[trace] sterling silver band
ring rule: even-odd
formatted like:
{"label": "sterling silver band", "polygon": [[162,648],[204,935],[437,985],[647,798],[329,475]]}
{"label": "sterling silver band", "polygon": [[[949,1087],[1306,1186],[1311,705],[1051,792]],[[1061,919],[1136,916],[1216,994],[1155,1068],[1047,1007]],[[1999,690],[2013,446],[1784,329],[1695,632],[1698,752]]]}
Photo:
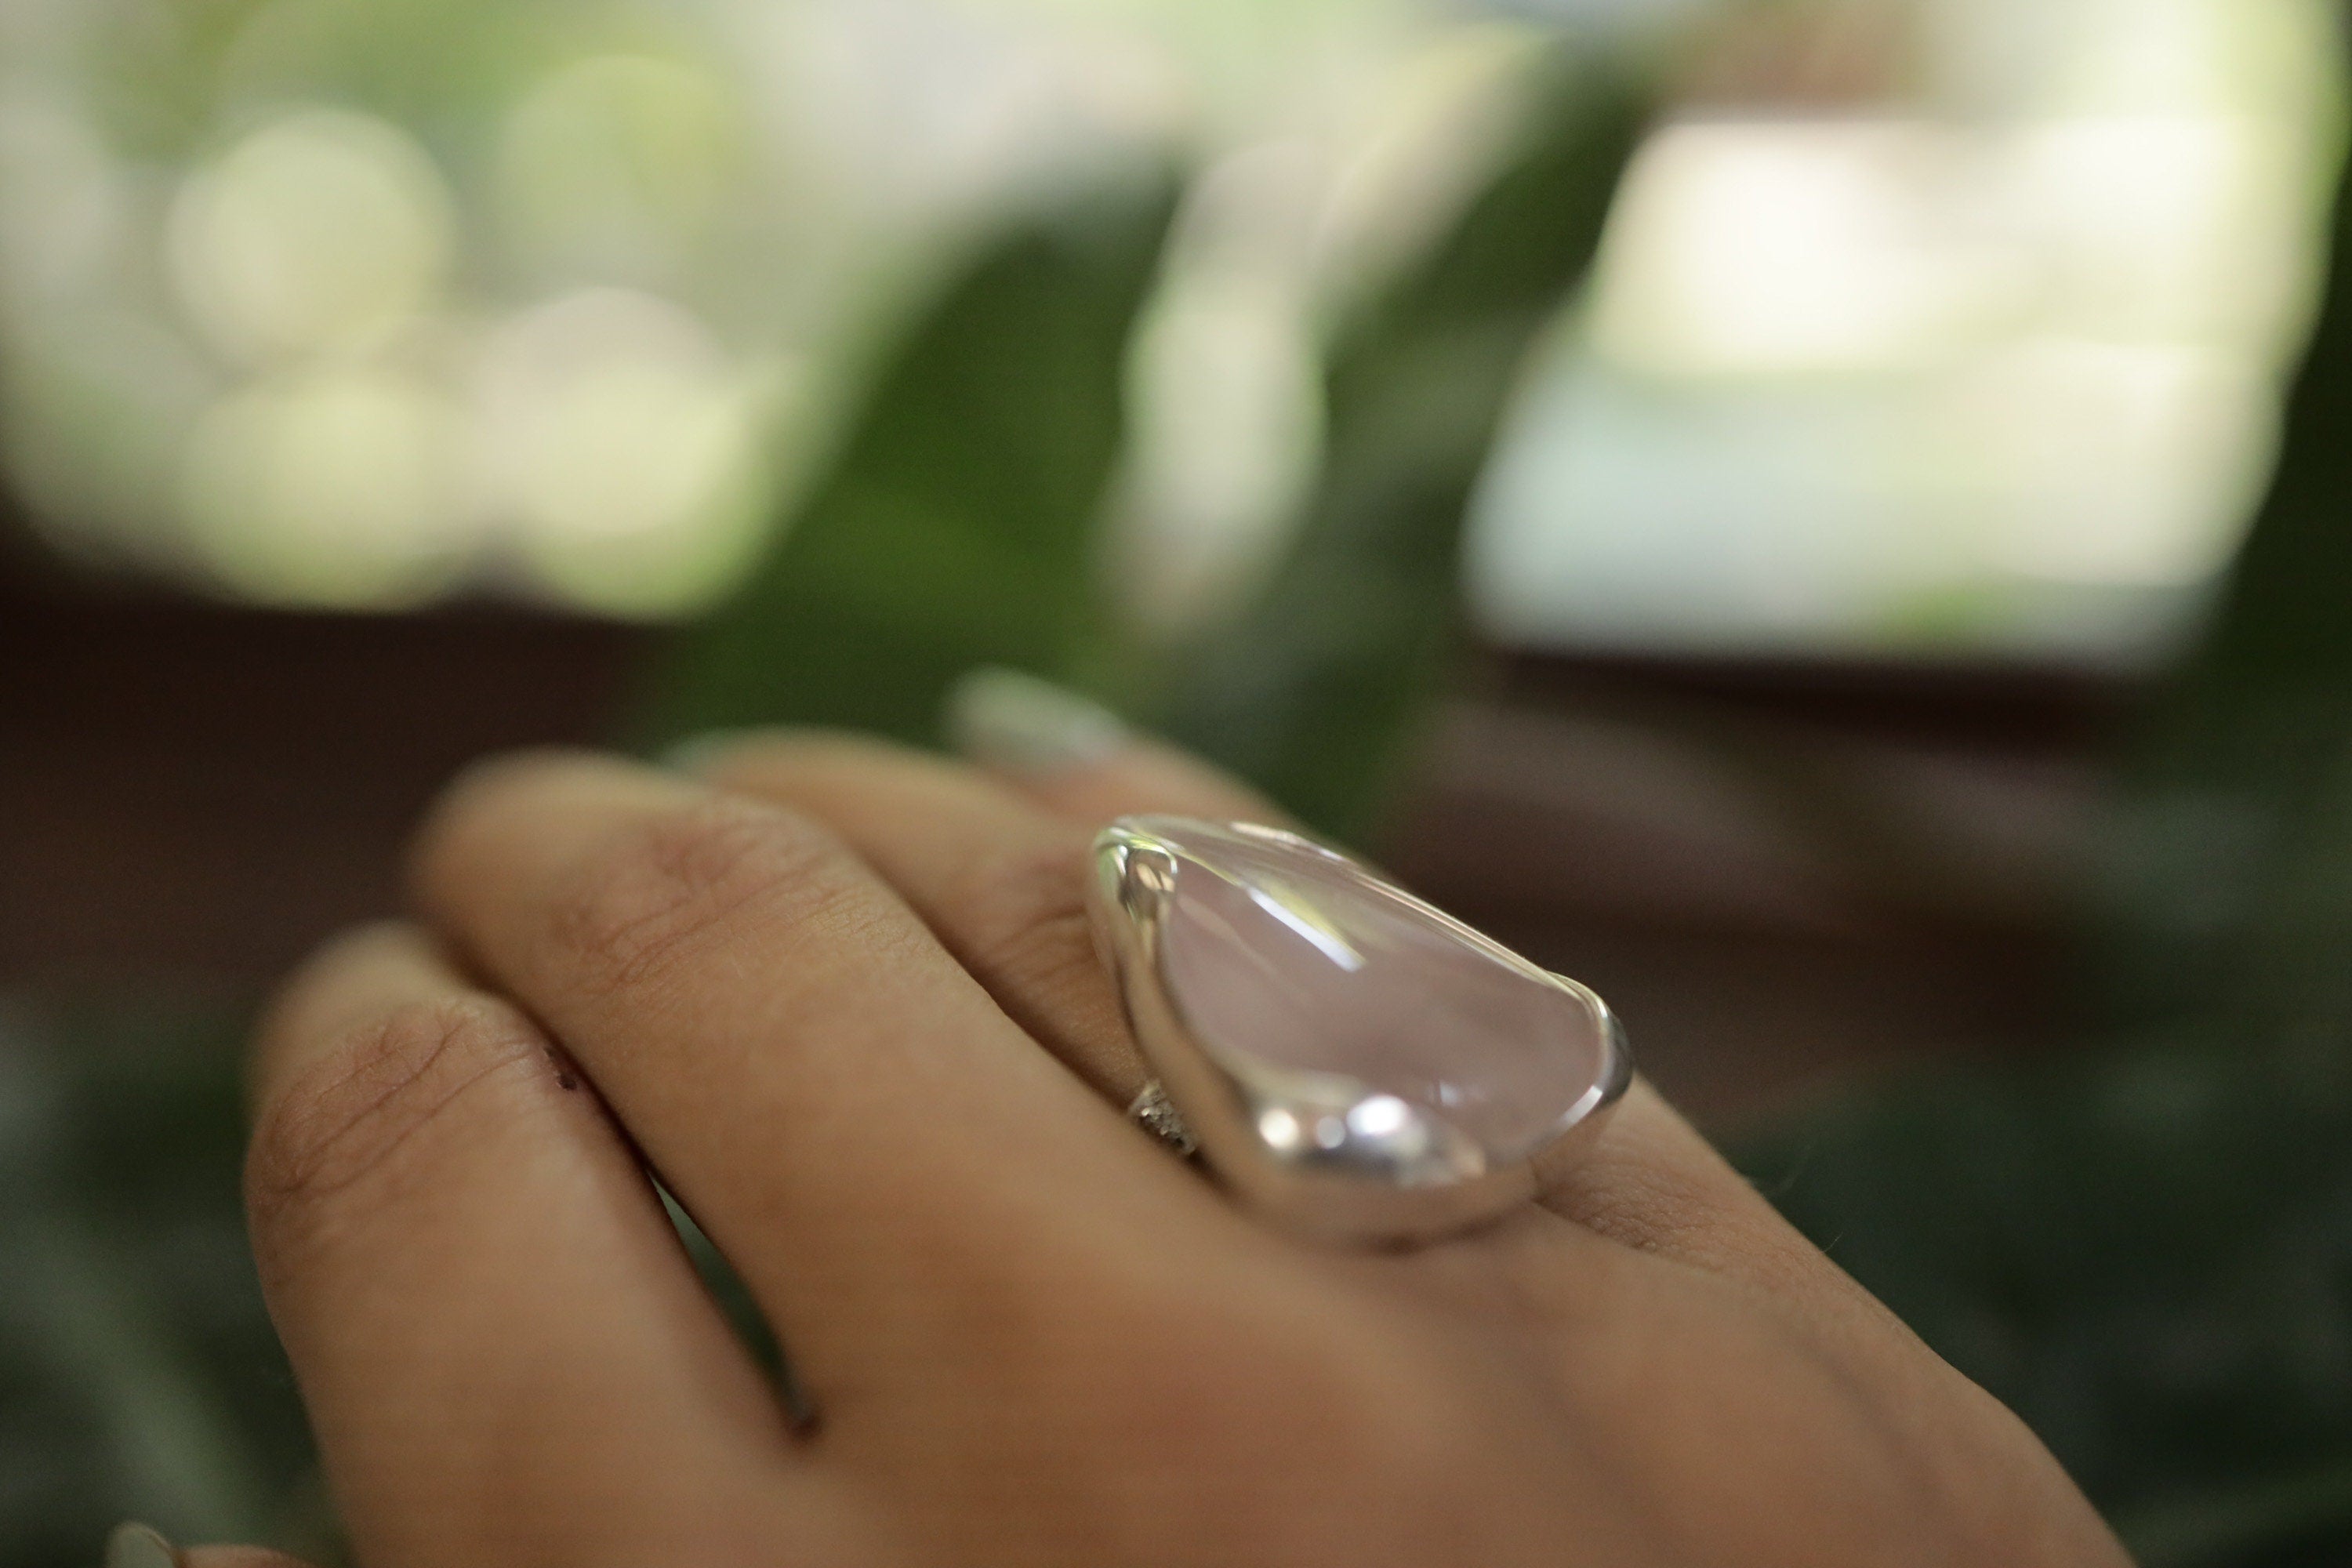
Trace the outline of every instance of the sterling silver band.
{"label": "sterling silver band", "polygon": [[1129,1105],[1128,1115],[1181,1155],[1189,1159],[1198,1153],[1198,1142],[1158,1078],[1149,1079]]}

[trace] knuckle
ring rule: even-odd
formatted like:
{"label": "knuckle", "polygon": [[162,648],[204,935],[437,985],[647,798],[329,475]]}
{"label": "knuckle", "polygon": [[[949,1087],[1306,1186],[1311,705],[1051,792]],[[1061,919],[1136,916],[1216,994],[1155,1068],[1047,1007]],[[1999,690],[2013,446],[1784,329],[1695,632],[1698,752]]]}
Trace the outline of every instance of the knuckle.
{"label": "knuckle", "polygon": [[446,1122],[480,1088],[535,1061],[545,1047],[537,1031],[518,1012],[490,998],[465,996],[413,1004],[344,1034],[265,1103],[257,1120],[247,1163],[246,1197],[257,1237],[278,1237],[341,1205],[346,1195],[393,1168],[427,1129]]}
{"label": "knuckle", "polygon": [[989,858],[974,874],[975,887],[963,901],[982,911],[967,961],[979,976],[1059,998],[1083,987],[1102,988],[1103,979],[1094,950],[1091,923],[1085,899],[1084,857],[1080,846],[1057,843],[1024,847]]}
{"label": "knuckle", "polygon": [[590,987],[606,992],[654,982],[752,917],[803,926],[838,910],[851,886],[846,857],[824,829],[786,811],[731,797],[717,796],[660,812],[631,825],[590,856],[551,903],[553,936]]}
{"label": "knuckle", "polygon": [[1474,1493],[1481,1451],[1478,1421],[1442,1376],[1424,1345],[1340,1303],[1326,1302],[1328,1310],[1307,1317],[1282,1310],[1161,1316],[1153,1325],[1164,1352],[1126,1367],[1112,1386],[1126,1437],[1139,1446],[1132,1463],[1192,1455],[1203,1468],[1184,1483],[1206,1496],[1250,1477],[1280,1470],[1299,1479],[1295,1524],[1303,1539],[1328,1544],[1368,1531],[1367,1548],[1397,1532],[1418,1538],[1448,1506],[1446,1499]]}

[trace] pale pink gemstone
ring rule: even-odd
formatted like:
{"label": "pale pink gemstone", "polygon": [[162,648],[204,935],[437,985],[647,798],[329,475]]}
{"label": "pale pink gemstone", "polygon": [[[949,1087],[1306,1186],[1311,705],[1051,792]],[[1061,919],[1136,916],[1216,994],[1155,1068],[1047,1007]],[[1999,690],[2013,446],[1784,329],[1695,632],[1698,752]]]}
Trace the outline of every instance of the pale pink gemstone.
{"label": "pale pink gemstone", "polygon": [[1131,824],[1174,852],[1173,894],[1161,904],[1160,970],[1171,1003],[1203,1051],[1245,1081],[1253,1066],[1353,1079],[1367,1095],[1389,1096],[1474,1146],[1490,1165],[1524,1159],[1598,1089],[1606,1065],[1605,1022],[1595,1005],[1343,858],[1278,835],[1176,818],[1140,818]]}

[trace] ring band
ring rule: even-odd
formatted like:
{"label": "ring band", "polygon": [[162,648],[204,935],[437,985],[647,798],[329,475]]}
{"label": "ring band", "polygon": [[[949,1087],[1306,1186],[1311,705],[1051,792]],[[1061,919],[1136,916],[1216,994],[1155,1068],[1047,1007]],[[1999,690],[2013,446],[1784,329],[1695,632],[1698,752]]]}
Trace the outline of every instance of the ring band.
{"label": "ring band", "polygon": [[1128,1107],[1128,1115],[1181,1155],[1190,1159],[1198,1152],[1198,1142],[1159,1079],[1149,1079]]}

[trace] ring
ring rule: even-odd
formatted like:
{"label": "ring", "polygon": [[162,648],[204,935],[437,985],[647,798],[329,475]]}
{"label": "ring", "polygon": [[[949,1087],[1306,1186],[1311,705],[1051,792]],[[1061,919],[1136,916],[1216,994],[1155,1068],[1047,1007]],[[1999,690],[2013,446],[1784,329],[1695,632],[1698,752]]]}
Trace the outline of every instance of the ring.
{"label": "ring", "polygon": [[1144,816],[1118,819],[1097,837],[1087,899],[1092,928],[1151,1077],[1129,1112],[1168,1143],[1198,1157],[1242,1204],[1287,1228],[1319,1238],[1382,1247],[1426,1242],[1489,1223],[1558,1185],[1632,1081],[1632,1057],[1622,1027],[1603,1001],[1582,983],[1549,973],[1334,851],[1291,832],[1251,824]]}
{"label": "ring", "polygon": [[1183,1118],[1167,1094],[1163,1084],[1157,1078],[1147,1080],[1128,1108],[1128,1115],[1181,1155],[1189,1159],[1198,1152],[1198,1143]]}

